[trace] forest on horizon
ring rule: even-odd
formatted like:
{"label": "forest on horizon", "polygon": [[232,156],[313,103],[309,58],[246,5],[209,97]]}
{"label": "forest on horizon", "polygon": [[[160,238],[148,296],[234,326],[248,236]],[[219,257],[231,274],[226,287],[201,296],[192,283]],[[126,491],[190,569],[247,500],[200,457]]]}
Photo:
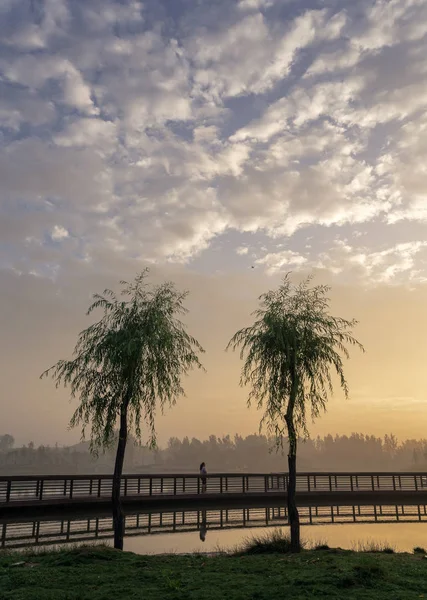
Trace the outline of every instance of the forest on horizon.
{"label": "forest on horizon", "polygon": [[[125,472],[132,473],[177,472],[198,472],[200,462],[205,461],[209,472],[282,472],[287,470],[286,451],[286,439],[283,453],[275,449],[273,440],[264,435],[254,434],[246,436],[236,434],[219,437],[212,435],[206,440],[171,437],[166,446],[153,450],[145,446],[134,443],[129,444],[125,461]],[[299,441],[298,471],[427,471],[427,439],[400,441],[392,434],[379,437],[357,433],[349,435],[329,435]],[[96,457],[90,454],[88,441],[73,446],[65,447],[36,446],[32,443],[16,448],[13,435],[0,435],[0,475],[23,474],[66,474],[111,473],[114,462],[115,446]]]}

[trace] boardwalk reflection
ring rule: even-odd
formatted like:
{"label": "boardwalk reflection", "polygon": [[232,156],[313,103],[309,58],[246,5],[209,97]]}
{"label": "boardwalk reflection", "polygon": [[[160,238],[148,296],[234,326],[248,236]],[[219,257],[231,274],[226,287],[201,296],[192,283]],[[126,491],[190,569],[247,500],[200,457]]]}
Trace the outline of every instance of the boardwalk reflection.
{"label": "boardwalk reflection", "polygon": [[[144,511],[127,514],[125,518],[126,526],[126,536],[136,536],[193,532],[198,532],[201,541],[205,541],[208,530],[234,529],[279,526],[287,526],[287,512],[285,507],[250,508],[235,508],[212,510]],[[94,541],[112,538],[112,517],[107,513],[65,519],[51,518],[0,520],[1,548],[20,548],[43,545],[51,545]],[[301,525],[313,525],[363,523],[427,522],[427,505],[417,505],[312,506],[299,508]]]}

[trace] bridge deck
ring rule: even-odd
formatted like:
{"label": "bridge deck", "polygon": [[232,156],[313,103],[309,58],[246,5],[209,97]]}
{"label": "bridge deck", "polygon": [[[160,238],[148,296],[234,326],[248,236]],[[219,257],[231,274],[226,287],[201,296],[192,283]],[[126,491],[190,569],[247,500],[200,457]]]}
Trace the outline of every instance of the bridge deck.
{"label": "bridge deck", "polygon": [[[149,506],[174,505],[178,502],[188,504],[220,503],[246,500],[263,501],[286,501],[288,485],[288,473],[260,474],[254,473],[248,474],[227,473],[208,475],[206,491],[203,490],[200,477],[192,474],[123,475],[121,493],[124,504]],[[427,473],[302,473],[297,475],[297,495],[298,503],[305,506],[336,503],[354,504],[378,502],[401,502],[414,504],[427,501]],[[47,476],[0,476],[0,515],[24,509],[55,507],[107,506],[111,501],[112,475],[92,475],[70,476],[51,475]]]}

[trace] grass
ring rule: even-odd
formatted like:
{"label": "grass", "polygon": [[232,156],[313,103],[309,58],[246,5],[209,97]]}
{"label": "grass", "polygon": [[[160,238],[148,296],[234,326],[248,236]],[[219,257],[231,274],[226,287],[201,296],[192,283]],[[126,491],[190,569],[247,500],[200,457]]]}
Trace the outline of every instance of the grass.
{"label": "grass", "polygon": [[394,554],[396,551],[395,547],[391,545],[387,542],[383,542],[374,540],[369,540],[367,541],[360,541],[355,543],[352,548],[355,552],[376,553]]}
{"label": "grass", "polygon": [[[232,553],[238,556],[245,555],[268,554],[278,553],[285,554],[290,552],[291,545],[289,536],[279,529],[276,529],[271,532],[262,535],[258,535],[245,539],[240,546],[237,546]],[[304,546],[304,543],[301,544],[301,550]]]}
{"label": "grass", "polygon": [[306,600],[314,598],[357,600],[406,600],[427,597],[427,562],[422,554],[386,554],[382,551],[357,553],[352,551],[321,549],[305,550],[296,555],[289,554],[284,543],[285,536],[277,536],[265,541],[271,550],[262,553],[259,541],[250,545],[248,541],[235,554],[208,556],[199,554],[187,555],[144,556],[126,552],[118,552],[108,547],[94,546],[66,549],[56,552],[16,553],[0,553],[0,600],[138,600],[197,600],[275,600],[289,597],[293,600]]}

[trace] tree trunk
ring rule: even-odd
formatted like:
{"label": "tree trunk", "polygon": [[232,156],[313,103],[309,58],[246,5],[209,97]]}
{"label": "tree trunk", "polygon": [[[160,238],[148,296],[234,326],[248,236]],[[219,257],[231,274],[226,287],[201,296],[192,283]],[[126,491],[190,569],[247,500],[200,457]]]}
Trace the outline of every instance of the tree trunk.
{"label": "tree trunk", "polygon": [[301,548],[300,543],[300,526],[299,515],[296,503],[296,437],[292,443],[290,435],[289,444],[288,466],[289,468],[289,481],[287,493],[288,521],[289,520],[291,539],[291,552],[299,552]]}
{"label": "tree trunk", "polygon": [[299,515],[296,503],[296,464],[297,442],[297,435],[294,423],[294,410],[297,398],[298,390],[298,377],[295,367],[295,363],[293,360],[291,371],[291,391],[285,419],[287,426],[289,442],[289,447],[288,462],[289,474],[287,495],[288,517],[290,527],[291,541],[291,552],[298,552],[301,550],[300,539],[300,526]]}
{"label": "tree trunk", "polygon": [[123,550],[124,526],[124,517],[121,502],[121,480],[123,468],[127,438],[127,411],[129,400],[125,399],[121,408],[119,437],[116,456],[112,487],[112,510],[113,518],[114,540],[114,549]]}

